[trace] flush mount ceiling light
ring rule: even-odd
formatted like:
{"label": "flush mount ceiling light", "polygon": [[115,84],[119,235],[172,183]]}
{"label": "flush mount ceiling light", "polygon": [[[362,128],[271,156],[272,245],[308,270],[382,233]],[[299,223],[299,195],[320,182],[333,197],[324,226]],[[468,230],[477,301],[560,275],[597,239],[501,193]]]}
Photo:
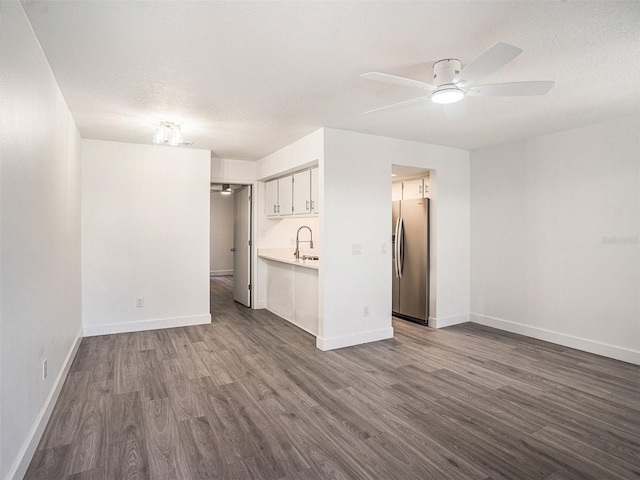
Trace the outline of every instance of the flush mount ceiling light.
{"label": "flush mount ceiling light", "polygon": [[222,189],[220,193],[224,195],[228,195],[232,193],[232,189],[229,184],[223,184],[222,187]]}
{"label": "flush mount ceiling light", "polygon": [[162,144],[172,146],[184,145],[189,146],[193,142],[183,141],[180,125],[171,122],[165,121],[156,126],[153,142],[157,144]]}
{"label": "flush mount ceiling light", "polygon": [[464,98],[464,94],[462,90],[453,85],[445,85],[440,87],[432,93],[431,98],[432,102],[438,104],[449,104],[457,102]]}

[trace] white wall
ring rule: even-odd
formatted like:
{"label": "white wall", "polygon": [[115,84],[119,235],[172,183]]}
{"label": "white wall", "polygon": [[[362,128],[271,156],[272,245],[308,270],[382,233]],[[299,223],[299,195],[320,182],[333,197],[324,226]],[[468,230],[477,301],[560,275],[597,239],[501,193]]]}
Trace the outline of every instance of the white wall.
{"label": "white wall", "polygon": [[[322,247],[320,277],[320,311],[318,345],[322,350],[392,337],[391,316],[391,169],[394,164],[432,169],[431,184],[433,196],[431,205],[432,301],[430,322],[439,327],[468,321],[470,272],[469,259],[469,152],[451,148],[324,128],[324,199],[321,212],[321,229]],[[362,255],[351,255],[354,242],[362,245]],[[364,305],[369,305],[370,316],[363,316]],[[380,253],[383,242],[386,246],[387,254]]]}
{"label": "white wall", "polygon": [[211,158],[210,162],[211,166],[211,170],[210,174],[211,182],[218,183],[247,184],[251,184],[255,179],[256,171],[256,162],[251,161]]}
{"label": "white wall", "polygon": [[[52,73],[19,2],[3,1],[0,5],[2,24],[0,31],[0,86],[2,93],[0,109],[1,208],[0,215],[1,274],[0,291],[0,478],[22,478],[48,419],[81,337],[80,236],[80,136]],[[48,360],[48,377],[42,381],[42,361]]]}
{"label": "white wall", "polygon": [[[255,171],[256,179],[262,181],[282,174],[291,172],[316,163],[320,165],[320,183],[322,180],[322,166],[324,134],[324,129],[320,129],[279,150],[263,158],[256,162]],[[323,188],[319,188],[321,192]]]}
{"label": "white wall", "polygon": [[[311,228],[313,236],[314,248],[314,254],[320,252],[321,239],[319,233],[319,218],[317,217],[287,218],[269,218],[260,224],[259,236],[260,240],[259,248],[289,248],[295,251],[295,240],[298,229],[303,226],[307,226]],[[309,240],[309,232],[301,232],[300,240]],[[305,243],[300,246],[305,251],[310,250],[308,244]]]}
{"label": "white wall", "polygon": [[234,255],[232,251],[234,238],[234,195],[223,195],[218,191],[211,191],[210,197],[210,275],[233,275],[233,261]]}
{"label": "white wall", "polygon": [[471,309],[473,321],[640,364],[640,132],[640,120],[633,117],[472,152],[472,244]]}
{"label": "white wall", "polygon": [[[209,256],[210,152],[202,150],[130,144],[92,140],[82,140],[82,290],[83,294],[82,311],[85,336],[109,333],[162,328],[210,322],[209,305]],[[144,308],[136,308],[136,297],[144,297]]]}

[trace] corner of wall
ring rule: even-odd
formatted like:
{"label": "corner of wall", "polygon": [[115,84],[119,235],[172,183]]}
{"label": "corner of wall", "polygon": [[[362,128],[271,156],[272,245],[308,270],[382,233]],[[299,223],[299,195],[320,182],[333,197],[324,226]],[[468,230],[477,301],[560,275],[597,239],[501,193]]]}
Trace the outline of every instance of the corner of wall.
{"label": "corner of wall", "polygon": [[454,315],[446,317],[429,317],[429,327],[437,329],[444,328],[456,325],[470,322],[470,314],[462,314],[458,315]]}
{"label": "corner of wall", "polygon": [[556,344],[633,364],[640,365],[640,351],[625,348],[591,340],[546,329],[498,318],[479,314],[473,313],[469,315],[471,322],[486,326]]}
{"label": "corner of wall", "polygon": [[316,337],[316,347],[323,351],[327,351],[367,343],[393,338],[394,334],[393,326],[381,329],[371,331],[359,332],[356,334],[327,338],[319,336]]}
{"label": "corner of wall", "polygon": [[36,451],[37,447],[46,427],[70,369],[83,337],[82,328],[77,334],[75,339],[52,386],[49,394],[23,444],[18,454],[16,461],[10,470],[7,479],[13,479],[23,478]]}

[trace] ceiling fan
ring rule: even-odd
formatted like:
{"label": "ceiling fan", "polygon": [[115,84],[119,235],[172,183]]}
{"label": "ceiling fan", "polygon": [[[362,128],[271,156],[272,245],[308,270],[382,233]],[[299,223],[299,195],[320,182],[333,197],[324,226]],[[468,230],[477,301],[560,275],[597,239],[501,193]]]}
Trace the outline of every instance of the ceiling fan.
{"label": "ceiling fan", "polygon": [[427,90],[432,92],[428,95],[371,110],[365,113],[370,113],[389,108],[418,102],[429,99],[434,103],[443,104],[454,103],[461,100],[466,96],[526,96],[546,94],[554,85],[554,81],[530,81],[475,85],[478,81],[502,67],[518,56],[523,50],[517,47],[504,43],[497,43],[484,52],[462,68],[460,60],[456,59],[445,59],[435,62],[433,66],[433,73],[434,85],[407,78],[378,72],[371,72],[360,75],[363,78],[381,82]]}

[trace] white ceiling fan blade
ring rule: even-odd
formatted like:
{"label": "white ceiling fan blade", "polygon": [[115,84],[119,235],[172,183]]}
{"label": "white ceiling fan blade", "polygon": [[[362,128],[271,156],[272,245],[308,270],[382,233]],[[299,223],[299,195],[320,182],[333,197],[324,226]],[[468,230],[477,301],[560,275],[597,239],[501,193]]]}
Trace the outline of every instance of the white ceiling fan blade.
{"label": "white ceiling fan blade", "polygon": [[422,82],[406,78],[388,74],[376,72],[367,72],[369,73],[362,74],[361,77],[366,79],[403,86],[416,88],[425,89],[432,91],[436,89],[436,87],[432,85]]}
{"label": "white ceiling fan blade", "polygon": [[429,94],[428,96],[420,97],[400,102],[367,111],[367,114],[379,111],[397,107],[404,106],[423,101],[432,98]]}
{"label": "white ceiling fan blade", "polygon": [[504,43],[497,43],[473,60],[462,69],[459,74],[455,76],[453,81],[457,85],[462,87],[471,85],[502,67],[518,56],[523,50],[517,47]]}
{"label": "white ceiling fan blade", "polygon": [[542,95],[547,93],[554,86],[555,82],[551,81],[524,81],[522,82],[515,82],[492,84],[474,86],[468,89],[465,93],[470,96],[523,96]]}

